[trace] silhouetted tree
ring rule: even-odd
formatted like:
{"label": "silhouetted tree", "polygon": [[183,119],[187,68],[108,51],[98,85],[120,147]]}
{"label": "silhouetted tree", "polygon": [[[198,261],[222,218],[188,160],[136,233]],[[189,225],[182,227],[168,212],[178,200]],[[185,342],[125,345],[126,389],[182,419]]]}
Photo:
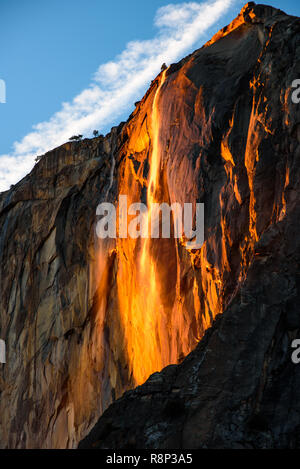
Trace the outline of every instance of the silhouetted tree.
{"label": "silhouetted tree", "polygon": [[79,134],[80,135],[75,135],[70,138],[69,140],[72,141],[78,141],[82,139],[83,135]]}

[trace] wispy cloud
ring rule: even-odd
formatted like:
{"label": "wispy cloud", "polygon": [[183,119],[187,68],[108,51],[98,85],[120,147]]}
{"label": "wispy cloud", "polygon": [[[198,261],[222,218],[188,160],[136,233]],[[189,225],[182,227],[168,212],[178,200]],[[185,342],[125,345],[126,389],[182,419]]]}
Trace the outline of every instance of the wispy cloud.
{"label": "wispy cloud", "polygon": [[137,100],[147,84],[159,72],[161,64],[165,62],[169,64],[181,58],[193,45],[233,4],[235,0],[215,0],[204,3],[191,2],[178,4],[170,4],[158,9],[154,20],[158,31],[157,36],[150,40],[129,42],[124,50],[115,60],[100,66],[94,76],[90,85],[69,103],[63,103],[60,111],[54,114],[50,120],[33,126],[33,131],[27,135],[20,141],[13,144],[13,153],[5,155],[0,155],[0,191],[7,190],[11,184],[15,183],[32,169],[36,155],[40,155],[68,140],[70,136],[77,133],[88,134],[95,128],[99,129],[112,123]]}

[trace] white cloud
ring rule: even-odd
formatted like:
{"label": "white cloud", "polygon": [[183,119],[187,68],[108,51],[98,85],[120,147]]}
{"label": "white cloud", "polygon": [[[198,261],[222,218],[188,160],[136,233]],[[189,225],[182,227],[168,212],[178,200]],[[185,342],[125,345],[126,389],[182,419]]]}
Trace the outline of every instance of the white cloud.
{"label": "white cloud", "polygon": [[60,111],[54,114],[50,120],[33,126],[33,131],[26,136],[21,141],[13,143],[13,152],[8,155],[0,155],[0,191],[7,190],[11,184],[15,183],[32,169],[36,155],[40,155],[68,140],[72,134],[89,134],[95,128],[105,127],[113,122],[137,100],[146,86],[160,70],[162,62],[169,64],[181,58],[193,45],[232,5],[235,0],[215,0],[204,3],[191,2],[178,4],[171,4],[158,9],[155,19],[155,24],[158,29],[158,34],[152,40],[136,41],[129,42],[123,52],[113,61],[100,66],[95,74],[89,87],[78,95],[69,103],[63,103]]}

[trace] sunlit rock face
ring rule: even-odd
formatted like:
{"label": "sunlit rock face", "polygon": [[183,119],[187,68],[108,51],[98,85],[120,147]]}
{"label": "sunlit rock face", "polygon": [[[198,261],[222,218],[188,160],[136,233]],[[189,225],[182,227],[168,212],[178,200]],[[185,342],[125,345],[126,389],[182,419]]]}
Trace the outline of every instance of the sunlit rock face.
{"label": "sunlit rock face", "polygon": [[[170,364],[177,364],[197,346],[204,348],[201,339],[218,314],[226,312],[229,323],[232,309],[239,312],[241,339],[237,340],[238,328],[231,335],[229,327],[208,345],[204,355],[215,354],[198,379],[197,371],[204,356],[193,355],[193,381],[188,388],[187,371],[176,384],[163,389],[162,400],[174,389],[182,389],[181,404],[201,391],[201,383],[218,394],[246,353],[238,347],[249,347],[249,356],[255,355],[248,334],[268,325],[268,339],[263,342],[257,362],[248,367],[249,395],[264,387],[258,378],[265,366],[265,354],[273,339],[276,321],[282,321],[279,309],[269,322],[266,311],[273,305],[272,295],[259,291],[266,276],[264,264],[278,289],[280,264],[267,264],[273,256],[290,254],[283,286],[287,282],[286,298],[278,297],[279,304],[297,297],[297,242],[291,240],[297,214],[300,147],[299,132],[299,107],[292,102],[292,82],[299,77],[300,21],[272,8],[248,4],[235,21],[199,50],[161,73],[154,81],[126,124],[113,129],[107,137],[65,145],[44,156],[29,176],[0,198],[1,312],[0,331],[7,344],[7,364],[1,365],[0,438],[2,447],[74,447],[89,431],[109,404],[129,389],[145,382],[150,375]],[[205,242],[201,249],[187,250],[183,239],[133,239],[99,240],[95,234],[97,204],[104,200],[118,204],[119,195],[127,195],[128,204],[142,201],[150,207],[152,203],[205,203]],[[120,403],[110,409],[109,423],[105,423],[96,440],[108,438],[104,445],[129,445],[133,431]],[[107,429],[119,411],[130,427],[121,429],[114,442]],[[140,439],[135,435],[133,444],[151,446],[151,431],[139,425]],[[220,419],[226,410],[226,397],[231,391],[225,385],[222,402],[213,415]],[[223,351],[229,363],[225,368],[219,358],[223,345],[235,339],[234,345]],[[134,396],[144,416],[144,392]],[[163,410],[159,406],[155,424],[165,425]],[[250,307],[257,291],[258,312]],[[214,402],[213,392],[210,397],[205,394],[201,402]],[[184,361],[178,370],[189,370]],[[294,329],[298,327],[297,317],[292,320]],[[184,441],[191,441],[191,428]],[[190,412],[199,404],[193,401]],[[179,443],[170,437],[170,445]],[[238,402],[238,388],[234,403]]]}
{"label": "sunlit rock face", "polygon": [[99,327],[94,307],[98,283],[94,281],[93,266],[96,262],[95,238],[93,229],[96,207],[109,189],[113,154],[121,127],[106,137],[78,143],[69,143],[45,155],[32,172],[11,190],[0,195],[1,219],[0,243],[1,261],[0,279],[1,291],[1,316],[0,335],[6,340],[7,354],[7,364],[1,365],[0,434],[1,447],[22,448],[62,448],[75,446],[78,438],[101,412],[99,405],[99,395],[106,395],[101,379],[101,349]]}

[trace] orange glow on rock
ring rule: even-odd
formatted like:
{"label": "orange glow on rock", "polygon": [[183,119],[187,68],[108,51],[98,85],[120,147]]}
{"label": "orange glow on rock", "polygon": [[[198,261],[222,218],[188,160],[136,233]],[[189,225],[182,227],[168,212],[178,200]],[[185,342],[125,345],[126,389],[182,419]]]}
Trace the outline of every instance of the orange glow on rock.
{"label": "orange glow on rock", "polygon": [[[118,286],[118,297],[120,312],[120,317],[122,324],[127,348],[129,372],[136,385],[144,382],[152,372],[159,370],[169,363],[177,361],[177,357],[171,354],[167,320],[161,295],[157,271],[159,267],[151,252],[152,240],[149,238],[137,241],[132,239],[118,240],[118,247],[119,257],[117,282]],[[158,110],[158,103],[161,88],[164,84],[166,72],[163,72],[153,98],[151,113],[151,141],[152,145],[148,181],[138,178],[138,182],[143,186],[147,185],[147,204],[150,209],[148,213],[149,222],[151,218],[151,204],[157,201],[156,194],[160,169],[160,149],[159,140],[160,118]],[[134,136],[132,135],[133,149],[136,153],[141,150],[140,144],[135,148]],[[124,183],[125,187],[130,188],[130,183],[125,174]],[[139,134],[138,142],[146,142],[147,138]],[[146,124],[143,131],[146,132]]]}

